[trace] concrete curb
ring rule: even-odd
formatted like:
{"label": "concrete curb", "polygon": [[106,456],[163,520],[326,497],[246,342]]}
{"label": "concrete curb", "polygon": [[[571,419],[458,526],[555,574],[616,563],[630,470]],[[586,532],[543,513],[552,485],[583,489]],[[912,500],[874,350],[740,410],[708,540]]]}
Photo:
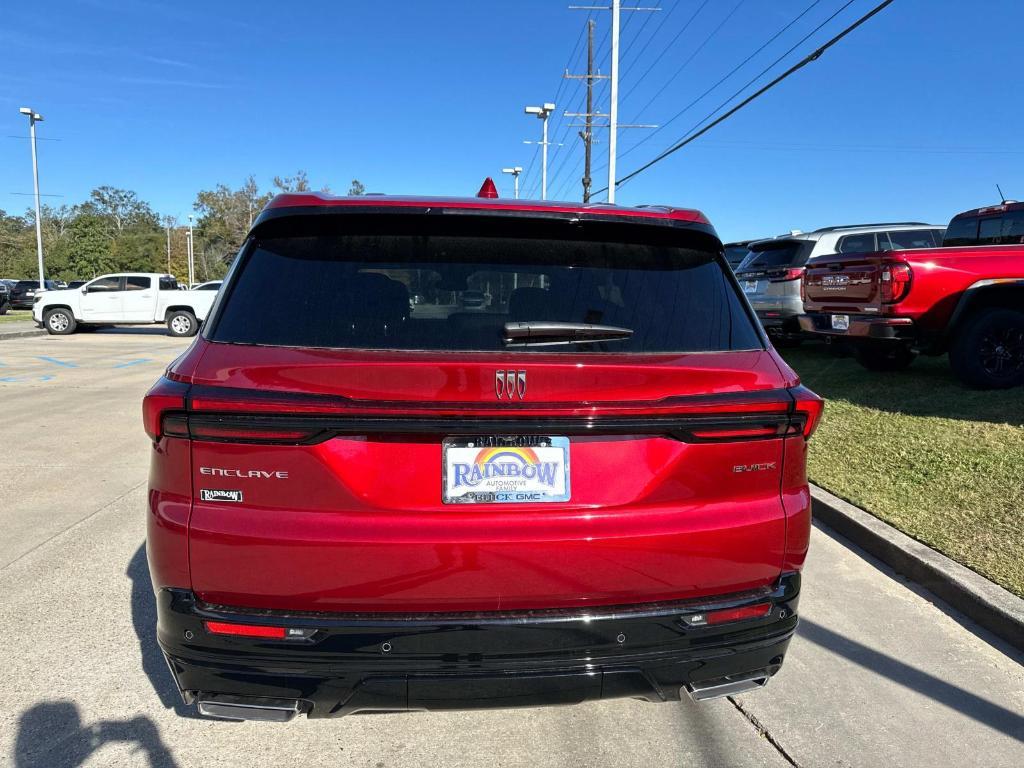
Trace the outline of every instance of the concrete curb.
{"label": "concrete curb", "polygon": [[30,337],[44,334],[46,333],[45,329],[39,328],[30,329],[13,331],[8,332],[0,331],[0,340]]}
{"label": "concrete curb", "polygon": [[1024,600],[967,568],[901,532],[865,511],[812,484],[811,488],[813,516],[894,569],[927,589],[956,609],[1016,648],[1024,651]]}

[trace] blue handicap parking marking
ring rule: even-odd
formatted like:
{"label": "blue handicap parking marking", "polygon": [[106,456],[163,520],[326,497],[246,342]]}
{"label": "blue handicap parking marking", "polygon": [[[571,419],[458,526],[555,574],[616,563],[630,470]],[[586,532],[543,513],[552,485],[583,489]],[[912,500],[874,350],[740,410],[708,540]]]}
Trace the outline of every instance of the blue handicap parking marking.
{"label": "blue handicap parking marking", "polygon": [[140,358],[117,364],[112,367],[117,368],[123,368],[132,366],[140,364],[152,362],[152,359],[148,358]]}
{"label": "blue handicap parking marking", "polygon": [[74,363],[59,360],[55,358],[46,356],[37,356],[37,359],[57,365],[64,367],[73,368],[79,367]]}

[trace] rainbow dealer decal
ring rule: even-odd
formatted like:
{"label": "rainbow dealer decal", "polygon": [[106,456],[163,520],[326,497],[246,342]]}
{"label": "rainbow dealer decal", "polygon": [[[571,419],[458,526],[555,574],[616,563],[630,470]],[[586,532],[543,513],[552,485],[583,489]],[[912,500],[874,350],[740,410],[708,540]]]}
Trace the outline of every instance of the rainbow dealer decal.
{"label": "rainbow dealer decal", "polygon": [[444,503],[523,503],[567,501],[570,497],[569,468],[569,439],[561,436],[490,436],[479,438],[449,438],[443,445],[445,472]]}

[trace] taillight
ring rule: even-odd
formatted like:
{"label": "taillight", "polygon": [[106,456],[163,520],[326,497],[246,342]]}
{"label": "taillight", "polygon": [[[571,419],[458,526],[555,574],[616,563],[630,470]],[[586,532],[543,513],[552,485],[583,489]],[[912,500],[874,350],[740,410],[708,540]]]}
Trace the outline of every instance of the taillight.
{"label": "taillight", "polygon": [[819,424],[824,408],[824,400],[806,387],[801,386],[791,390],[794,400],[794,410],[797,417],[796,421],[805,439],[809,440]]}
{"label": "taillight", "polygon": [[161,432],[163,435],[215,442],[282,444],[289,445],[302,444],[315,441],[325,431],[322,426],[315,425],[308,427],[279,425],[263,420],[229,415],[223,416],[204,414],[167,413],[163,417]]}
{"label": "taillight", "polygon": [[800,292],[801,302],[806,302],[807,298],[807,289],[806,268],[803,271],[803,278],[800,284]]}
{"label": "taillight", "polygon": [[161,377],[147,393],[143,401],[143,413],[144,429],[151,439],[157,441],[164,433],[162,427],[165,414],[170,411],[182,411],[185,407],[185,397],[189,388],[188,384],[181,382],[174,381],[166,377]]}
{"label": "taillight", "polygon": [[880,291],[882,301],[886,303],[895,303],[901,301],[909,293],[912,276],[912,269],[906,263],[893,263],[883,265],[880,276]]}
{"label": "taillight", "polygon": [[796,268],[789,268],[787,269],[769,273],[768,277],[770,282],[785,282],[800,279],[803,275],[805,270],[801,267]]}

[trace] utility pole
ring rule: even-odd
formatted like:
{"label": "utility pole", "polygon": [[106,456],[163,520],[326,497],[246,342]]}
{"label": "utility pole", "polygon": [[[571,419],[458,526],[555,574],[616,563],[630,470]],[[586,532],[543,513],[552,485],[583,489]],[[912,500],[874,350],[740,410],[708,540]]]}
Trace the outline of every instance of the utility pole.
{"label": "utility pole", "polygon": [[[619,126],[618,118],[620,17],[622,10],[631,11],[661,11],[656,7],[645,7],[633,6],[621,8],[621,0],[611,0],[611,6],[570,6],[570,10],[611,10],[611,48],[609,110],[607,114],[609,134],[608,185],[608,203],[615,203],[615,188],[617,149],[617,135],[619,127],[657,127],[655,126]],[[605,116],[592,114],[590,83],[588,78],[588,104],[587,113],[582,116],[587,117],[587,127],[591,116]],[[589,159],[590,145],[588,141],[584,150],[587,152],[585,176],[589,178]],[[585,182],[584,202],[589,201],[589,184]],[[592,63],[588,68],[588,73],[592,71]]]}
{"label": "utility pole", "polygon": [[609,127],[608,194],[607,203],[615,203],[616,158],[618,121],[619,50],[621,0],[612,0],[611,13],[612,11],[610,84]]}
{"label": "utility pole", "polygon": [[166,245],[167,267],[167,273],[171,275],[171,230],[169,222],[165,222],[166,226]]}
{"label": "utility pole", "polygon": [[590,202],[592,148],[594,123],[592,118],[599,117],[606,118],[609,114],[594,112],[593,97],[593,89],[594,81],[600,79],[607,79],[607,76],[599,75],[594,68],[594,33],[596,22],[591,19],[588,23],[588,40],[587,73],[582,75],[570,74],[567,70],[564,76],[567,79],[581,79],[586,80],[586,109],[584,113],[576,113],[564,112],[565,117],[584,117],[583,130],[578,133],[584,143],[585,161],[582,182],[584,203]]}
{"label": "utility pole", "polygon": [[44,274],[44,262],[41,225],[41,211],[38,170],[35,123],[43,121],[43,117],[30,108],[24,107],[19,109],[20,113],[28,116],[30,128],[30,138],[34,183],[35,222],[39,279],[39,288],[45,291]]}

